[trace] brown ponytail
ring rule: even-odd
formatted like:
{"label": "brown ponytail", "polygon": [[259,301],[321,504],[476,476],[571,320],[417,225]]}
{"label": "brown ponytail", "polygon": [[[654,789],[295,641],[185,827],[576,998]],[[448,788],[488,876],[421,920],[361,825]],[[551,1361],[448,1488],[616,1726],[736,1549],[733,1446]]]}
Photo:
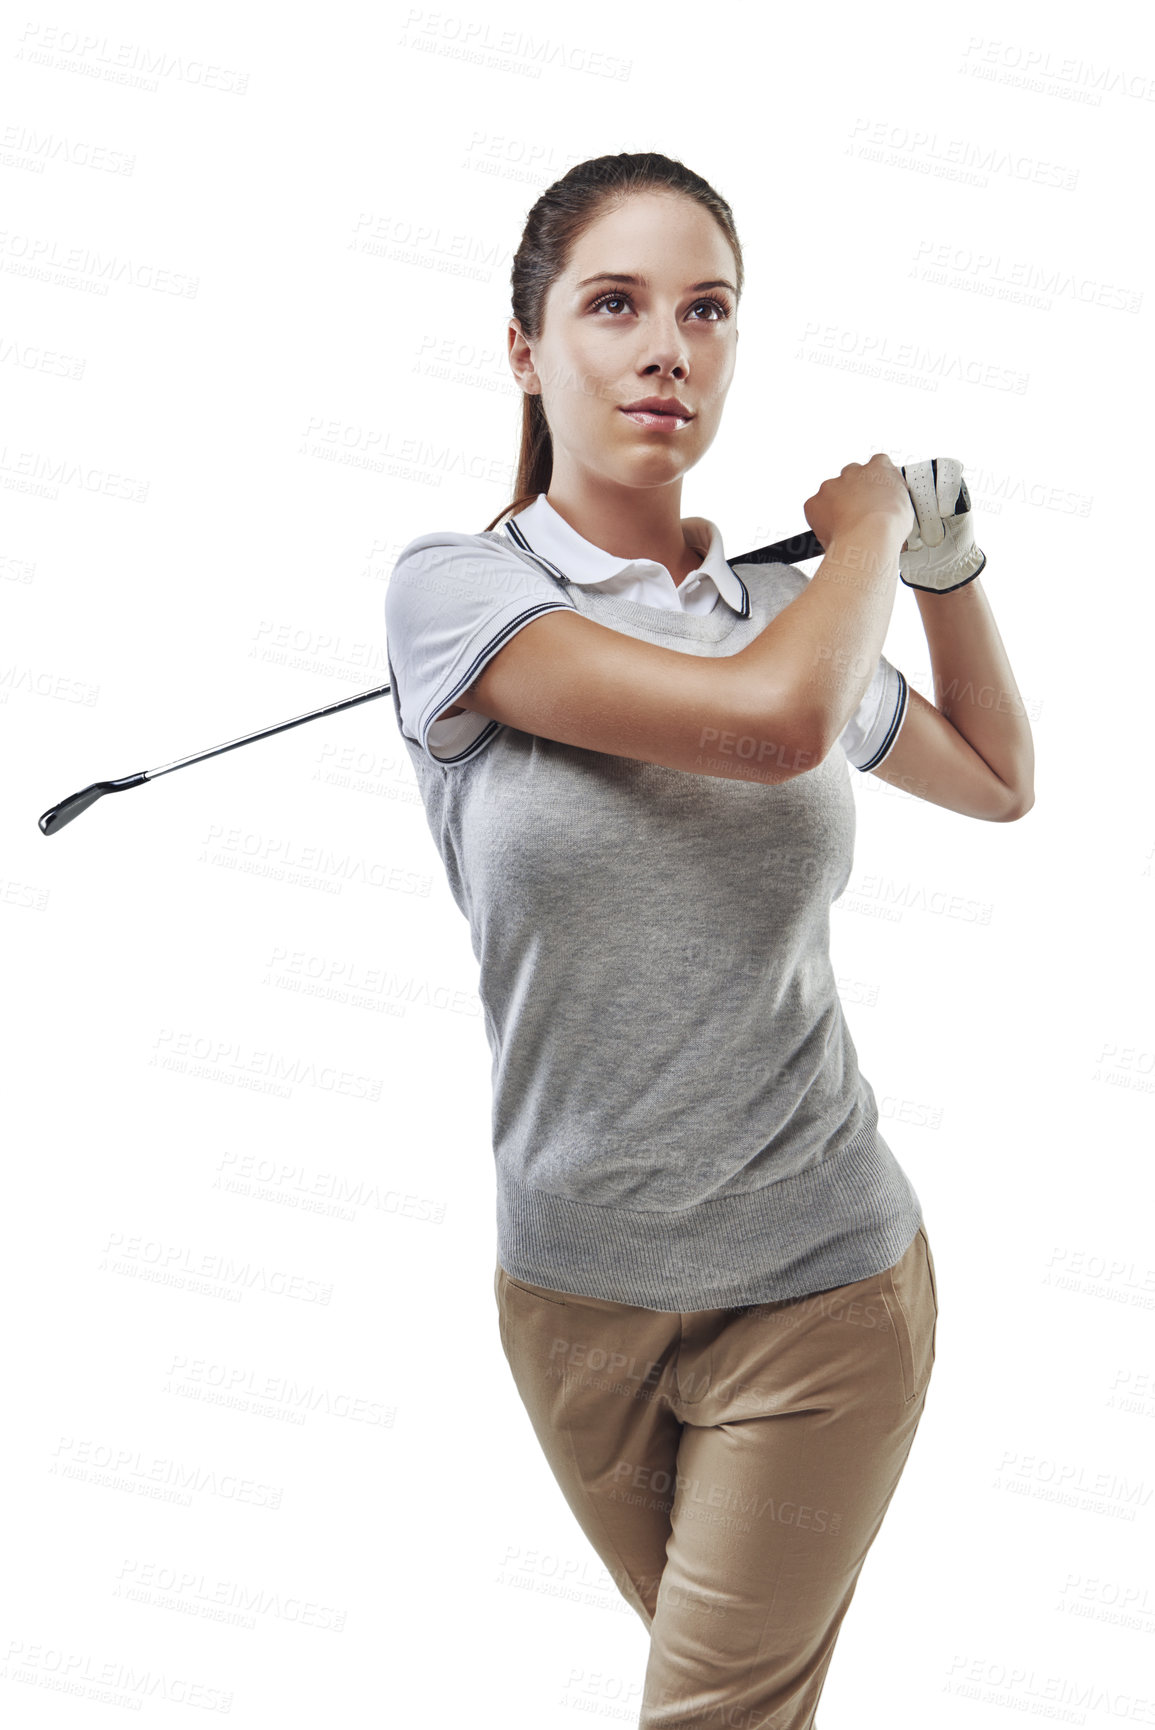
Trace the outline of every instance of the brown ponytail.
{"label": "brown ponytail", "polygon": [[[611,205],[637,192],[670,191],[694,198],[715,217],[735,255],[738,295],[743,289],[743,261],[730,206],[708,183],[679,161],[654,153],[608,155],[580,162],[542,193],[529,212],[511,270],[511,311],[529,342],[541,338],[546,296],[551,285],[564,271],[576,239]],[[553,463],[552,441],[540,393],[523,393],[520,443],[514,498],[486,527],[491,531],[505,518],[525,508],[550,485]]]}

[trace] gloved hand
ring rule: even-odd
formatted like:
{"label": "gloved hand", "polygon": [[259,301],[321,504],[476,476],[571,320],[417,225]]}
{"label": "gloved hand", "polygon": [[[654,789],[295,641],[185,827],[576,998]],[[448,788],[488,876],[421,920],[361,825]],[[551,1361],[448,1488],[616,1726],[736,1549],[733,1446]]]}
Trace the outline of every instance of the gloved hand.
{"label": "gloved hand", "polygon": [[963,475],[963,464],[956,458],[940,458],[901,468],[915,510],[916,524],[900,552],[900,577],[908,586],[930,592],[946,593],[962,586],[977,577],[985,565],[985,555],[974,543],[970,496]]}

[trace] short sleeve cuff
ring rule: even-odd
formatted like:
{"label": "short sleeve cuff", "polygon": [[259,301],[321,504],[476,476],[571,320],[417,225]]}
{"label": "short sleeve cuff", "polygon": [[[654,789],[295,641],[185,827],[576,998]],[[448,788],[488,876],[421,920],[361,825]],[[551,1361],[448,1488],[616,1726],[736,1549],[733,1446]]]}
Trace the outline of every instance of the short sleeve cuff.
{"label": "short sleeve cuff", "polygon": [[850,764],[864,773],[877,768],[891,751],[901,730],[908,706],[908,684],[902,672],[891,664],[884,656],[880,656],[875,675],[857,712],[839,738]]}
{"label": "short sleeve cuff", "polygon": [[[494,654],[528,622],[550,611],[572,611],[572,603],[558,601],[530,602],[523,596],[508,604],[504,614],[486,620],[484,626],[465,647],[440,683],[440,688],[428,702],[418,719],[416,731],[419,743],[436,762],[458,763],[474,755],[499,727],[490,718],[467,711],[460,716],[438,721],[437,717],[473,684]],[[429,737],[435,725],[438,731],[435,737]]]}

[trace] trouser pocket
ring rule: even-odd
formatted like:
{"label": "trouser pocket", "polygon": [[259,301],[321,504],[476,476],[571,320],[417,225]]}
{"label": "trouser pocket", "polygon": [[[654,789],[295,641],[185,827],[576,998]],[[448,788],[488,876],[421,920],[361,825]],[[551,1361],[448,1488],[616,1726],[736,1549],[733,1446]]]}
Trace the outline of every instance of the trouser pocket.
{"label": "trouser pocket", "polygon": [[920,1226],[905,1254],[880,1276],[880,1284],[893,1332],[904,1401],[908,1406],[925,1392],[934,1365],[937,1318],[937,1294],[929,1243],[924,1227]]}

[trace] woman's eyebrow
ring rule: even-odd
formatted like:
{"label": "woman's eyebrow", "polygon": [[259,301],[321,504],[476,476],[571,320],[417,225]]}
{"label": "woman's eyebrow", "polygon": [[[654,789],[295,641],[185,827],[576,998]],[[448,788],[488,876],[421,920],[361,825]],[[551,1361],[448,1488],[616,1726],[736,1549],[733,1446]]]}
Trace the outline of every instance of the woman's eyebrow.
{"label": "woman's eyebrow", "polygon": [[[614,281],[647,288],[651,285],[645,278],[631,274],[603,272],[583,279],[576,285],[578,289],[602,281]],[[736,295],[737,291],[732,284],[722,278],[712,281],[699,282],[688,286],[690,291],[697,291],[720,286],[729,289]]]}

